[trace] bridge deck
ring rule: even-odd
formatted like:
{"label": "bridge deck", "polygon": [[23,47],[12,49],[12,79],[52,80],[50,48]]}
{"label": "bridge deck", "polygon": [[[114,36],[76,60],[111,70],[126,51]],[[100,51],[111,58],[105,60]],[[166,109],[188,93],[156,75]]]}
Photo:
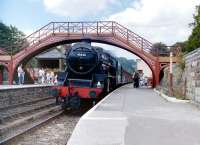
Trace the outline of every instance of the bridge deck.
{"label": "bridge deck", "polygon": [[76,127],[67,145],[193,145],[200,144],[200,140],[199,136],[200,132],[200,110],[191,104],[189,103],[174,103],[166,101],[157,94],[151,89],[133,89],[131,85],[127,85],[120,88],[109,95],[103,100],[89,111],[81,118]]}

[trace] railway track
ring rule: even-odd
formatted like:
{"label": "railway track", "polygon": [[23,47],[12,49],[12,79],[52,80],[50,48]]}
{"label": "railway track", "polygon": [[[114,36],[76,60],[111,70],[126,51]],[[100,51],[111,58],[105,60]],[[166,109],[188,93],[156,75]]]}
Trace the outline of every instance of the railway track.
{"label": "railway track", "polygon": [[10,140],[37,126],[61,114],[63,111],[60,106],[56,105],[55,102],[55,98],[51,97],[47,97],[45,98],[39,99],[29,102],[7,107],[5,108],[0,108],[0,144],[5,144]]}
{"label": "railway track", "polygon": [[28,103],[21,105],[0,110],[1,121],[0,124],[0,144],[9,145],[36,145],[34,144],[41,145],[66,145],[69,138],[76,124],[81,116],[90,108],[92,103],[84,103],[79,110],[67,110],[63,111],[60,106],[55,105],[55,98],[47,98],[42,100],[34,101],[32,104]]}
{"label": "railway track", "polygon": [[[43,96],[45,97],[40,97],[36,99],[31,100],[27,100],[28,102],[15,105],[9,106],[3,108],[2,109],[0,105],[0,144],[11,145],[45,145],[53,144],[48,142],[52,140],[56,145],[66,145],[69,138],[76,124],[82,115],[87,111],[94,105],[92,100],[81,101],[81,108],[78,110],[63,110],[60,105],[55,105],[55,97],[47,97]],[[107,94],[103,94],[103,98]],[[46,141],[42,141],[45,137]]]}

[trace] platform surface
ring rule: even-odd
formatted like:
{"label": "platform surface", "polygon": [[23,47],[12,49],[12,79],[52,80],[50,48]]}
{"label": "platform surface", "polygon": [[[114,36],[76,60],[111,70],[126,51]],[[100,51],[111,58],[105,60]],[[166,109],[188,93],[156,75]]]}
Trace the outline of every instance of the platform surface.
{"label": "platform surface", "polygon": [[126,85],[116,90],[105,98],[99,103],[90,110],[81,118],[76,127],[67,145],[200,145],[200,109],[189,103],[175,103],[169,102],[162,98],[156,93],[151,89],[135,89],[130,85]]}

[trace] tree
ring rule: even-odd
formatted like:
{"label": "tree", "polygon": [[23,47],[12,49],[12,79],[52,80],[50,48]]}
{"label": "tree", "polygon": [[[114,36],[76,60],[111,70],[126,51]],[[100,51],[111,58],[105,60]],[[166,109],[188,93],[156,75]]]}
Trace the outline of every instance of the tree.
{"label": "tree", "polygon": [[198,6],[196,6],[196,12],[193,17],[194,18],[194,22],[189,25],[193,27],[192,34],[190,35],[186,44],[186,48],[185,51],[188,52],[192,51],[193,50],[198,48],[199,46],[200,48],[200,5]]}
{"label": "tree", "polygon": [[132,59],[128,59],[124,57],[118,57],[118,60],[123,68],[127,71],[132,74],[135,70],[136,68],[136,61]]}
{"label": "tree", "polygon": [[154,55],[165,55],[169,54],[169,48],[168,50],[167,45],[161,42],[156,42],[158,43],[154,43],[152,47],[151,53]]}
{"label": "tree", "polygon": [[172,45],[171,49],[173,49],[171,51],[175,54],[177,54],[178,52],[178,54],[182,52],[183,52],[183,55],[185,51],[186,53],[186,45],[187,41],[184,42],[176,42],[176,43]]}
{"label": "tree", "polygon": [[10,28],[4,24],[0,22],[0,47],[4,48],[8,46],[9,44],[9,38],[11,38]]}
{"label": "tree", "polygon": [[10,25],[10,26],[5,25],[4,23],[0,22],[0,47],[5,51],[9,53],[16,53],[21,47],[22,49],[22,47],[26,42],[24,33],[20,31],[14,26]]}

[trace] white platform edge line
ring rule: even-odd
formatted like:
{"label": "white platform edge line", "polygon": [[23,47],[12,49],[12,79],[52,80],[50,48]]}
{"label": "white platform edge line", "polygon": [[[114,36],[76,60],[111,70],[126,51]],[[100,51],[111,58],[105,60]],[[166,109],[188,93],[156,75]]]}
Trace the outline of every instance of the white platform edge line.
{"label": "white platform edge line", "polygon": [[104,98],[93,107],[81,117],[81,119],[85,119],[89,118],[89,116],[96,108],[110,96],[119,89],[123,87],[123,86],[120,87],[110,93],[106,96],[104,97],[106,98]]}
{"label": "white platform edge line", "polygon": [[127,118],[125,117],[88,117],[83,119],[92,120],[109,120],[122,121],[127,120]]}
{"label": "white platform edge line", "polygon": [[10,85],[12,86],[6,85],[7,86],[3,85],[0,85],[0,91],[3,90],[19,89],[32,88],[45,87],[51,87],[56,85],[47,84],[46,86],[45,84],[43,85],[39,84],[41,85]]}
{"label": "white platform edge line", "polygon": [[154,88],[154,92],[157,92],[155,93],[160,94],[158,95],[164,98],[164,99],[170,102],[177,103],[188,103],[191,101],[189,100],[182,100],[172,97],[170,97],[166,95],[160,91],[159,91]]}

